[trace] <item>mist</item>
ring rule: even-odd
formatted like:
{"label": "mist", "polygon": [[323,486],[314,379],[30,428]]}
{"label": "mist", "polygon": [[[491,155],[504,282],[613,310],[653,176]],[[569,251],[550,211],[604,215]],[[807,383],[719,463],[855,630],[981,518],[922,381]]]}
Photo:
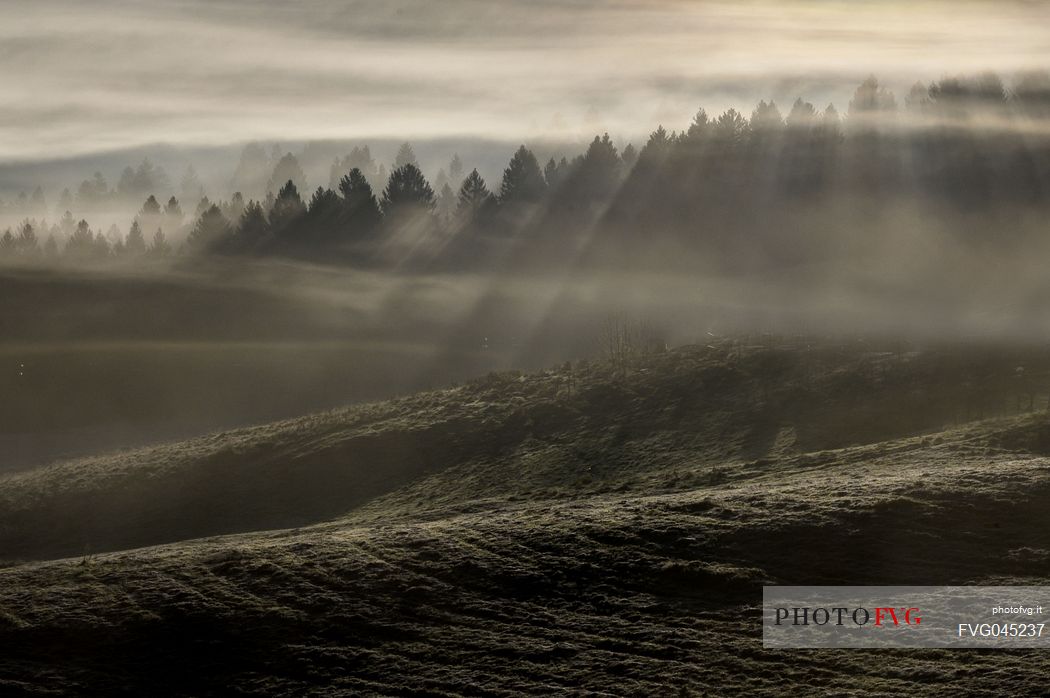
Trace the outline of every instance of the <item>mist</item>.
{"label": "mist", "polygon": [[[695,109],[688,118],[631,139],[602,132],[576,141],[457,139],[250,142],[216,147],[150,149],[7,167],[12,182],[24,171],[72,180],[58,201],[37,191],[4,205],[7,229],[0,239],[6,403],[6,467],[21,468],[63,456],[172,438],[454,384],[492,371],[533,370],[602,355],[602,328],[613,318],[642,325],[658,346],[704,345],[734,336],[759,345],[775,336],[835,337],[919,347],[949,342],[1038,344],[1049,339],[1046,218],[1050,204],[1050,78],[1034,70],[1007,79],[987,70],[910,83],[901,93],[873,75],[856,81],[835,107],[801,94],[785,102],[764,97],[745,111]],[[111,174],[77,175],[106,162]]]}

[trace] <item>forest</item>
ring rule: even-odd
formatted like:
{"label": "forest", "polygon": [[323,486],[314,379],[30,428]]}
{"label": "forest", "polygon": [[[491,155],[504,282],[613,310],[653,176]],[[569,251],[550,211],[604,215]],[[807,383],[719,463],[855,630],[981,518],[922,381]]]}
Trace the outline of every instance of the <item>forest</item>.
{"label": "forest", "polygon": [[[246,145],[232,182],[241,189],[212,200],[191,167],[181,181],[177,197],[166,173],[147,159],[136,168],[126,167],[113,189],[101,173],[81,183],[73,195],[67,188],[50,210],[40,188],[2,206],[6,218],[25,216],[0,236],[0,260],[13,264],[134,265],[161,259],[189,260],[203,256],[292,258],[373,268],[482,269],[548,264],[552,258],[594,265],[697,264],[720,271],[790,265],[841,255],[863,255],[875,241],[851,242],[895,227],[890,216],[903,216],[905,228],[942,228],[964,250],[991,246],[1001,251],[1046,242],[1042,219],[1050,202],[1050,76],[1026,73],[1009,83],[991,73],[915,84],[901,100],[871,76],[857,87],[843,114],[832,103],[820,109],[800,98],[787,108],[762,100],[748,116],[731,108],[714,117],[701,108],[687,127],[670,131],[660,125],[643,145],[618,148],[609,134],[596,135],[583,152],[540,160],[526,144],[515,150],[498,181],[488,181],[456,155],[429,180],[408,143],[403,144],[389,169],[375,160],[366,144],[334,159],[328,184],[309,191],[295,154]],[[137,211],[125,232],[117,224],[92,226],[91,217],[123,208]]]}

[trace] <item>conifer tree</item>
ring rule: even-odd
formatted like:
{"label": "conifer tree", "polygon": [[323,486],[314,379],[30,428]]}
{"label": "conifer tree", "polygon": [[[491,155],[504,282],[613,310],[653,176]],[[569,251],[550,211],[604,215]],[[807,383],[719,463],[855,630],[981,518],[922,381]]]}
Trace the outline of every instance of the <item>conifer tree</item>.
{"label": "conifer tree", "polygon": [[500,202],[505,204],[520,203],[533,203],[539,201],[546,192],[547,185],[538,163],[533,153],[522,144],[514,154],[508,166],[504,172],[499,194]]}
{"label": "conifer tree", "polygon": [[124,242],[124,252],[129,256],[134,257],[143,255],[146,251],[146,245],[139,221],[135,219],[131,226]]}
{"label": "conifer tree", "polygon": [[234,246],[235,250],[241,252],[254,251],[264,244],[270,233],[270,226],[262,206],[254,200],[250,200],[245,207],[236,232]]}
{"label": "conifer tree", "polygon": [[463,181],[459,191],[456,213],[461,222],[468,224],[478,219],[485,207],[489,205],[492,198],[484,180],[476,168]]}
{"label": "conifer tree", "polygon": [[187,239],[187,245],[193,250],[203,252],[213,251],[224,244],[232,232],[229,223],[217,205],[212,205],[196,222]]}
{"label": "conifer tree", "polygon": [[418,168],[419,164],[413,149],[410,144],[406,142],[401,145],[395,158],[394,164],[395,168],[402,168],[407,165],[411,165]]}
{"label": "conifer tree", "polygon": [[275,200],[269,217],[270,227],[276,235],[283,235],[289,232],[291,227],[306,213],[306,207],[295,184],[290,178],[281,188]]}
{"label": "conifer tree", "polygon": [[158,229],[154,235],[153,240],[148,251],[148,256],[159,259],[168,257],[171,253],[172,249],[162,229]]}
{"label": "conifer tree", "polygon": [[343,197],[344,217],[345,223],[352,237],[365,236],[371,233],[377,228],[382,215],[377,201],[371,186],[362,170],[355,167],[339,181],[339,190]]}
{"label": "conifer tree", "polygon": [[430,212],[435,205],[434,192],[420,170],[414,164],[407,164],[394,170],[390,175],[386,188],[383,193],[381,204],[381,210],[386,217],[411,210]]}

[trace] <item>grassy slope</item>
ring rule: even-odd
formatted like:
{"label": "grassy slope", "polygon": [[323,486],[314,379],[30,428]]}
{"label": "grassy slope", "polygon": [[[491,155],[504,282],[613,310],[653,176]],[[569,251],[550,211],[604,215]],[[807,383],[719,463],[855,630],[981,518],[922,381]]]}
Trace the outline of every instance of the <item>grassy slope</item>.
{"label": "grassy slope", "polygon": [[200,694],[224,688],[262,694],[339,687],[349,694],[548,694],[560,690],[639,694],[729,692],[783,694],[786,684],[802,690],[938,693],[1037,694],[1047,663],[1039,653],[764,652],[758,639],[756,606],[762,583],[930,583],[1005,580],[1045,584],[1050,538],[1043,504],[1050,489],[1050,433],[1041,414],[942,428],[962,402],[987,410],[1014,401],[1016,356],[933,354],[900,358],[839,349],[766,351],[724,346],[655,356],[617,379],[601,366],[579,368],[571,395],[562,372],[528,377],[494,376],[461,388],[101,459],[79,461],[0,481],[1,550],[39,559],[70,553],[85,541],[100,549],[314,522],[301,529],[231,535],[83,558],[20,564],[0,572],[0,687],[8,692],[56,689]]}

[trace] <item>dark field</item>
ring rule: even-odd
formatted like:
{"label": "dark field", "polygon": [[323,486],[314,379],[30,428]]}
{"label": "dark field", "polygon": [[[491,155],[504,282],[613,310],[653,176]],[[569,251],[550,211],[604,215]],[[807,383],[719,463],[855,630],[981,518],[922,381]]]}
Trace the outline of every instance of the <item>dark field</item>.
{"label": "dark field", "polygon": [[772,332],[851,332],[853,337],[910,336],[912,341],[877,341],[878,348],[893,352],[948,343],[971,344],[1037,341],[1032,329],[1045,312],[1044,293],[1021,294],[1015,286],[1004,287],[1004,296],[978,303],[973,276],[961,277],[931,293],[917,285],[906,309],[899,304],[903,291],[860,277],[843,286],[808,268],[756,276],[702,277],[552,270],[541,276],[383,273],[271,261],[186,260],[133,273],[127,269],[61,270],[8,268],[0,272],[0,469],[11,472],[51,461],[301,415],[316,410],[450,386],[494,370],[532,370],[602,353],[601,328],[611,317],[644,318],[661,341],[671,344],[705,343],[720,336],[739,336],[746,343],[769,345],[772,334],[745,334],[757,326]]}
{"label": "dark field", "polygon": [[1050,538],[1044,503],[1050,490],[1050,430],[1044,410],[1049,362],[1043,349],[945,346],[907,352],[868,343],[787,343],[766,347],[723,341],[619,362],[593,361],[535,374],[500,373],[449,389],[113,455],[66,462],[0,479],[0,549],[9,567],[0,574],[1,675],[5,694],[210,695],[730,695],[1040,695],[1047,666],[1040,652],[880,651],[766,651],[761,648],[758,605],[764,583],[857,584],[1046,583]]}
{"label": "dark field", "polygon": [[[437,360],[433,352],[419,345],[338,340],[311,342],[123,342],[8,346],[0,348],[0,390],[5,398],[0,404],[0,451],[5,469],[12,470],[45,463],[58,457],[98,452],[197,434],[220,427],[234,427],[297,415],[312,410],[412,391],[438,384],[432,362]],[[461,376],[495,368],[500,356],[466,352],[457,355]],[[454,374],[442,356],[441,383]]]}
{"label": "dark field", "polygon": [[402,327],[375,320],[376,310],[407,303],[401,296],[425,295],[425,288],[411,279],[379,286],[374,280],[344,280],[339,272],[312,272],[316,286],[292,283],[285,269],[276,281],[225,267],[220,273],[181,273],[167,269],[155,276],[129,276],[105,272],[78,274],[40,270],[0,272],[0,417],[0,471],[19,470],[64,457],[101,452],[298,415],[315,410],[438,387],[508,365],[514,346],[493,334],[500,331],[499,322],[485,322],[492,339],[474,331],[449,339],[451,319],[417,301],[410,304],[420,315]]}

